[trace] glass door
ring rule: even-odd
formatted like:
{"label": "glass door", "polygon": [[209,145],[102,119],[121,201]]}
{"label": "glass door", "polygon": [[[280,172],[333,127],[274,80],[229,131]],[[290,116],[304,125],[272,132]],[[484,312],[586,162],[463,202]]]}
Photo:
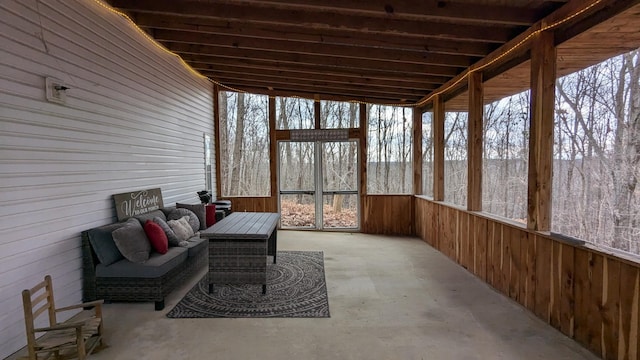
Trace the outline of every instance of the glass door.
{"label": "glass door", "polygon": [[314,141],[304,142],[284,141],[278,142],[279,180],[279,203],[282,228],[299,229],[352,230],[359,229],[358,154],[358,142],[354,141]]}
{"label": "glass door", "polygon": [[282,228],[316,229],[316,154],[314,142],[303,142],[283,141],[278,143],[279,176],[279,202]]}
{"label": "glass door", "polygon": [[359,229],[358,162],[358,144],[356,140],[351,141],[321,142],[322,152],[322,165],[321,169],[322,187],[321,193],[322,213],[322,229]]}

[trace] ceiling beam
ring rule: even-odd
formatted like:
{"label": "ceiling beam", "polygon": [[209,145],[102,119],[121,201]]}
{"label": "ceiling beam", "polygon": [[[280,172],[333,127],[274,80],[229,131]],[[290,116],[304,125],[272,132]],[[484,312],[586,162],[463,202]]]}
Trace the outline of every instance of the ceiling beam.
{"label": "ceiling beam", "polygon": [[382,88],[373,86],[369,87],[358,84],[352,84],[338,83],[322,80],[288,79],[280,77],[268,75],[258,75],[252,74],[248,75],[228,74],[217,72],[213,73],[207,72],[202,73],[225,85],[233,86],[233,84],[246,83],[253,81],[255,85],[264,84],[265,87],[277,89],[280,88],[288,88],[289,86],[302,87],[310,87],[316,89],[320,88],[325,89],[330,89],[332,94],[335,91],[341,91],[346,94],[350,94],[356,91],[365,91],[373,95],[382,95],[390,97],[397,97],[418,99],[427,92],[421,90],[391,87]]}
{"label": "ceiling beam", "polygon": [[[310,91],[288,90],[272,90],[262,87],[237,85],[235,90],[243,91],[249,93],[271,96],[292,97],[298,97],[307,99],[324,101],[325,100],[332,101],[355,102],[359,102],[381,104],[411,104],[412,102],[406,99],[402,100],[403,99],[380,98],[369,96],[361,96],[355,97],[352,95],[320,94]],[[221,91],[226,91],[229,89],[221,88]]]}
{"label": "ceiling beam", "polygon": [[408,96],[407,94],[401,94],[390,92],[379,93],[371,91],[367,88],[360,87],[359,89],[332,89],[328,91],[312,85],[304,84],[287,84],[289,83],[275,84],[270,81],[238,80],[231,80],[227,82],[223,82],[224,85],[231,87],[230,91],[242,90],[249,88],[256,90],[261,89],[258,93],[266,93],[270,91],[293,94],[294,95],[300,93],[343,97],[351,100],[372,99],[372,102],[398,103],[405,102],[411,103],[419,99],[419,95]]}
{"label": "ceiling beam", "polygon": [[184,31],[207,34],[228,35],[266,39],[275,39],[343,45],[354,45],[378,47],[388,49],[396,49],[420,51],[427,51],[433,53],[452,54],[476,57],[482,57],[488,54],[498,46],[494,44],[453,40],[444,41],[440,39],[412,34],[408,36],[397,33],[364,33],[341,28],[314,28],[277,24],[262,24],[248,23],[230,19],[219,19],[184,17],[177,17],[166,15],[155,15],[144,13],[139,13],[132,15],[138,25],[152,33],[158,29]]}
{"label": "ceiling beam", "polygon": [[285,24],[296,26],[319,28],[343,28],[366,32],[380,32],[428,35],[444,39],[454,39],[486,42],[505,43],[527,27],[510,27],[493,24],[475,25],[442,23],[412,19],[398,19],[391,17],[380,17],[364,15],[345,14],[313,9],[281,9],[271,6],[250,7],[245,4],[227,4],[220,2],[210,2],[204,3],[197,1],[186,1],[176,2],[169,0],[111,0],[112,6],[125,11],[180,16],[226,19],[240,19],[244,22],[251,22],[271,24]]}
{"label": "ceiling beam", "polygon": [[[535,10],[526,8],[497,5],[485,5],[433,0],[395,0],[392,4],[387,0],[372,0],[368,1],[354,0],[346,0],[330,2],[323,0],[268,0],[264,1],[247,1],[251,3],[259,3],[284,9],[309,8],[334,12],[365,14],[402,18],[417,18],[429,20],[438,19],[446,19],[456,21],[463,21],[483,23],[496,23],[529,26],[539,18],[540,14]],[[227,0],[227,3],[248,3],[244,0],[239,1]]]}
{"label": "ceiling beam", "polygon": [[434,54],[424,51],[404,51],[396,49],[388,49],[358,46],[351,46],[280,40],[273,40],[211,34],[201,34],[190,32],[181,32],[169,30],[156,30],[152,34],[157,41],[164,42],[185,43],[212,47],[211,51],[218,52],[214,48],[227,48],[292,53],[298,53],[323,56],[328,54],[332,56],[356,59],[376,59],[382,61],[389,61],[397,63],[407,63],[437,65],[461,68],[467,67],[480,59],[456,55]]}
{"label": "ceiling beam", "polygon": [[[427,100],[433,101],[437,97],[433,94],[439,94],[448,99],[454,94],[458,93],[467,86],[466,78],[470,72],[480,69],[488,73],[504,67],[507,63],[511,68],[528,59],[531,46],[532,34],[549,25],[558,23],[560,25],[545,31],[553,31],[556,37],[555,42],[568,40],[564,36],[558,35],[566,31],[575,30],[576,25],[585,21],[590,22],[589,18],[596,17],[600,23],[635,5],[640,4],[640,0],[602,0],[594,5],[586,8],[590,4],[585,4],[584,0],[571,0],[567,4],[538,22],[475,64],[444,84],[440,88],[418,101],[420,107],[427,106]],[[580,27],[581,32],[588,29]],[[570,19],[566,23],[563,19]]]}
{"label": "ceiling beam", "polygon": [[380,71],[395,71],[399,72],[452,77],[458,74],[462,69],[447,66],[427,65],[407,63],[399,64],[393,61],[382,61],[375,59],[364,59],[340,58],[329,55],[316,55],[275,52],[263,50],[252,50],[229,48],[222,48],[199,45],[184,44],[178,43],[164,43],[167,49],[180,55],[195,55],[232,58],[240,60],[245,59],[258,60],[266,62],[279,63],[287,63],[313,65],[325,65],[339,67],[347,67],[363,69],[374,69]]}
{"label": "ceiling beam", "polygon": [[193,68],[204,75],[215,79],[225,77],[248,78],[264,76],[268,76],[277,79],[291,80],[311,82],[320,80],[332,84],[340,85],[343,84],[354,86],[366,86],[374,88],[380,88],[388,89],[392,88],[417,90],[425,94],[435,89],[438,85],[413,82],[402,82],[383,80],[355,78],[351,78],[342,76],[319,75],[312,75],[303,73],[288,71],[273,71],[266,73],[260,70],[254,69],[239,68],[232,66],[198,66]]}
{"label": "ceiling beam", "polygon": [[598,24],[603,22],[620,13],[640,3],[640,1],[637,0],[633,1],[609,1],[597,11],[579,21],[573,21],[567,24],[562,31],[555,31],[555,45],[559,45],[564,42],[580,34]]}
{"label": "ceiling beam", "polygon": [[314,66],[294,64],[289,64],[267,63],[251,60],[239,60],[227,58],[217,58],[208,56],[186,55],[182,58],[189,63],[195,70],[214,70],[221,67],[241,69],[239,71],[247,71],[264,73],[267,72],[290,72],[302,74],[307,74],[311,76],[333,76],[348,79],[353,79],[353,81],[363,81],[378,80],[391,83],[402,83],[398,85],[417,86],[440,84],[450,79],[451,77],[412,74],[397,72],[375,71],[350,68],[342,68],[323,66]]}

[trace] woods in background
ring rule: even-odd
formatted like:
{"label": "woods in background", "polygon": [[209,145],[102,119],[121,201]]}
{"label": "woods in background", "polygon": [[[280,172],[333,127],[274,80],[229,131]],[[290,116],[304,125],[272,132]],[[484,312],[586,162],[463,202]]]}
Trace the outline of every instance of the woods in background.
{"label": "woods in background", "polygon": [[[640,173],[640,49],[613,58],[557,80],[553,164],[552,231],[601,245],[640,255],[640,198],[637,189]],[[526,222],[529,121],[529,90],[485,105],[483,121],[483,211],[524,223]],[[467,166],[466,161],[468,124],[466,112],[445,112],[445,201],[462,206],[466,206]],[[428,113],[423,116],[424,144],[423,152],[424,176],[432,175],[433,157],[431,126],[433,115]],[[431,180],[424,183],[432,186]]]}
{"label": "woods in background", "polygon": [[639,165],[640,159],[640,49],[613,58],[558,80],[556,88],[556,114],[553,197],[553,231],[640,255],[640,199],[637,188],[640,171]]}
{"label": "woods in background", "polygon": [[[557,80],[554,141],[552,231],[635,254],[640,254],[640,197],[637,190],[640,167],[640,50],[635,50]],[[485,105],[483,124],[483,211],[520,222],[526,222],[529,125],[529,90]],[[269,196],[269,140],[267,96],[220,92],[221,171],[223,196]],[[404,194],[412,192],[412,108],[367,105],[367,154],[360,154],[367,162],[367,194]],[[447,111],[445,106],[445,202],[466,206],[467,186],[467,147],[468,121],[466,112]],[[313,143],[297,143],[281,142],[279,152],[281,189],[300,190],[313,189],[313,163],[315,156]],[[323,189],[357,186],[357,146],[340,143],[327,143],[323,149]],[[277,97],[276,102],[276,129],[314,129],[314,100]],[[321,128],[359,128],[358,103],[321,101]],[[425,195],[432,195],[433,173],[433,159],[432,114],[428,112],[423,115],[423,187]],[[338,208],[354,206],[355,196],[350,200],[322,199],[325,204]]]}

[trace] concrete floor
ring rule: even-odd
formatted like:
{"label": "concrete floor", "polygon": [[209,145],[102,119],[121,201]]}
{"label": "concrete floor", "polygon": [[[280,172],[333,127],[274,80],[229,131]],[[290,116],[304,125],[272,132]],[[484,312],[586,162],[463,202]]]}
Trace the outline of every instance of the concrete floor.
{"label": "concrete floor", "polygon": [[313,319],[169,319],[164,316],[197,281],[196,277],[168,297],[164,311],[154,311],[152,303],[129,304],[114,303],[105,305],[106,339],[109,346],[91,359],[386,359],[598,359],[589,351],[538,319],[519,305],[499,294],[487,285],[417,238],[375,236],[359,234],[279,231],[279,250],[323,250],[331,318]]}

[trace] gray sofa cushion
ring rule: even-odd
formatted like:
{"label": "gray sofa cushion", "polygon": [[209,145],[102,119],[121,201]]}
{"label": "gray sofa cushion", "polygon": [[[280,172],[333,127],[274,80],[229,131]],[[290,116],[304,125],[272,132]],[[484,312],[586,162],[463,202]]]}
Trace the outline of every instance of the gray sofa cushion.
{"label": "gray sofa cushion", "polygon": [[186,261],[188,254],[187,248],[177,247],[171,247],[166,254],[153,253],[147,261],[141,264],[137,263],[133,263],[125,259],[107,266],[100,264],[96,267],[96,277],[119,277],[142,278],[156,278],[162,276],[172,269]]}
{"label": "gray sofa cushion", "polygon": [[[204,230],[207,228],[206,223],[206,211],[205,204],[188,204],[176,203],[176,208],[183,208],[191,210],[194,214],[198,217],[200,224],[199,230]],[[195,233],[198,230],[194,230]]]}
{"label": "gray sofa cushion", "polygon": [[176,207],[174,206],[170,206],[168,207],[164,207],[160,209],[164,214],[166,219],[171,212],[172,211],[176,209]]}
{"label": "gray sofa cushion", "polygon": [[143,214],[135,216],[135,218],[139,220],[140,224],[144,226],[147,220],[152,220],[152,222],[155,217],[160,217],[161,219],[166,220],[166,217],[163,211],[159,210],[156,210]]}
{"label": "gray sofa cushion", "polygon": [[92,230],[87,231],[88,238],[92,248],[101,264],[109,265],[124,258],[122,254],[117,247],[112,236],[113,231],[125,225],[125,222],[115,223],[91,229]]}
{"label": "gray sofa cushion", "polygon": [[126,225],[113,231],[112,236],[116,245],[124,257],[128,260],[135,263],[142,263],[148,260],[151,249],[151,246],[142,226],[136,218],[130,218],[126,223]]}
{"label": "gray sofa cushion", "polygon": [[177,208],[171,211],[167,217],[167,220],[177,220],[185,216],[188,216],[188,221],[194,233],[198,232],[200,228],[200,221],[194,212],[188,209],[182,208]]}
{"label": "gray sofa cushion", "polygon": [[187,242],[188,256],[192,257],[196,255],[205,248],[208,248],[208,239],[203,239],[199,237],[195,236],[190,238]]}

